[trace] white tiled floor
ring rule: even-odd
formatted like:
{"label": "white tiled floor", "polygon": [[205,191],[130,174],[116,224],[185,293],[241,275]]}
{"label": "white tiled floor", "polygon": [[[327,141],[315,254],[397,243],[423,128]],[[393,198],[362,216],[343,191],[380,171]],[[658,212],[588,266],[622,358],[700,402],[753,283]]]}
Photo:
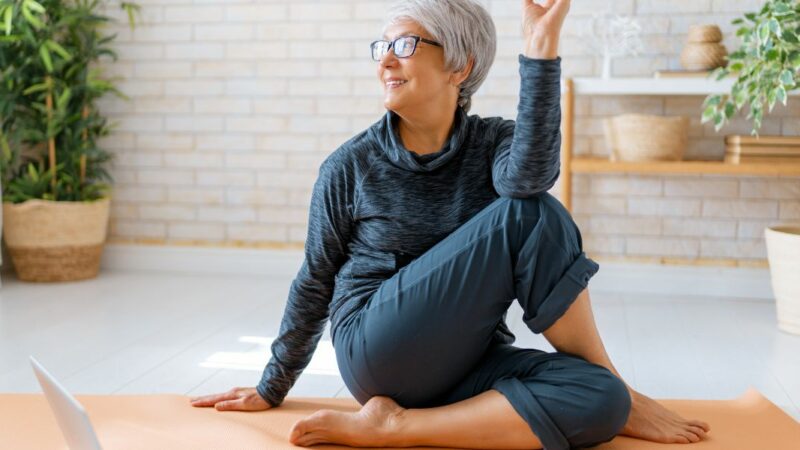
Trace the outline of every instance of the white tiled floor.
{"label": "white tiled floor", "polygon": [[[269,344],[277,332],[291,279],[222,275],[218,276],[104,271],[97,280],[57,284],[27,284],[5,274],[0,295],[0,392],[31,392],[39,390],[26,358],[32,353],[74,393],[130,394],[135,393],[167,393],[198,394],[223,391],[235,386],[254,386],[269,356]],[[610,356],[625,379],[638,390],[657,398],[693,398],[724,399],[737,397],[749,386],[754,386],[795,418],[800,419],[800,337],[776,330],[774,304],[769,301],[704,297],[646,296],[593,291],[592,296],[596,319]],[[339,375],[327,328],[313,359],[289,395],[294,396],[350,396]],[[521,322],[521,311],[515,302],[508,321],[517,338],[516,346],[552,349],[541,335],[533,335]]]}

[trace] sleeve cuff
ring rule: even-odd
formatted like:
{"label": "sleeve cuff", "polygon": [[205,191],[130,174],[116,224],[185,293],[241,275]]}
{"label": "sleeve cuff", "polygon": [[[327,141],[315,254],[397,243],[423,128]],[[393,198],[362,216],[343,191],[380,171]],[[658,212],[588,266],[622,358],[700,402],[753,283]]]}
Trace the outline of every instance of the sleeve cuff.
{"label": "sleeve cuff", "polygon": [[544,58],[534,58],[528,57],[521,53],[520,52],[519,57],[520,63],[531,64],[539,63],[540,64],[556,64],[560,65],[562,59],[561,56],[556,56],[558,57],[552,59]]}
{"label": "sleeve cuff", "polygon": [[535,333],[540,333],[546,330],[562,316],[577,297],[588,285],[589,280],[599,269],[599,264],[587,257],[583,251],[567,270],[542,303],[535,316],[526,322],[529,328]]}
{"label": "sleeve cuff", "polygon": [[283,402],[279,401],[277,402],[271,398],[262,383],[259,383],[256,387],[258,394],[272,407],[276,407],[278,406]]}

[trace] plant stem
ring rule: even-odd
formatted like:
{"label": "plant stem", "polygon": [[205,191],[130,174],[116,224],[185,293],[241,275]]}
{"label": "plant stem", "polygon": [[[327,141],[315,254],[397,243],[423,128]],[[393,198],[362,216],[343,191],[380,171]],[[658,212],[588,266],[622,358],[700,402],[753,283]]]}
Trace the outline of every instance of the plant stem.
{"label": "plant stem", "polygon": [[[85,181],[86,169],[87,158],[85,153],[83,153],[80,158],[80,185],[82,189]],[[83,105],[82,116],[85,121],[88,118],[90,110],[88,105]],[[85,150],[85,146],[87,139],[87,135],[88,131],[85,127],[82,131],[83,150]]]}
{"label": "plant stem", "polygon": [[[55,200],[57,183],[56,174],[56,156],[55,137],[51,135],[48,140],[49,152],[49,160],[52,177],[51,180],[51,184],[54,198]],[[49,88],[46,100],[46,104],[48,120],[47,128],[49,133],[52,117],[53,102],[52,87],[52,82],[49,76],[45,78]]]}

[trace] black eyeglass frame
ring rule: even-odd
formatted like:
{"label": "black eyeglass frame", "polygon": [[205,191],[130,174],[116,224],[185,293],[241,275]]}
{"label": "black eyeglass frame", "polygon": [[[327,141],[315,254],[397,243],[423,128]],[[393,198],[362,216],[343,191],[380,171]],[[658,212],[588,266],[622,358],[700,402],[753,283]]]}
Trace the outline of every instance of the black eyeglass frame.
{"label": "black eyeglass frame", "polygon": [[416,50],[418,43],[422,42],[426,43],[440,47],[443,47],[443,45],[437,42],[424,38],[420,36],[412,35],[403,35],[405,36],[400,36],[391,41],[385,40],[379,40],[373,41],[370,45],[371,54],[371,58],[375,61],[380,61],[380,58],[375,60],[374,51],[374,47],[377,43],[381,42],[385,42],[390,43],[384,55],[389,53],[389,51],[393,51],[395,43],[399,40],[402,39],[412,38],[414,41],[413,47],[411,53],[407,56],[398,56],[395,52],[395,56],[399,58],[407,58],[413,56]]}

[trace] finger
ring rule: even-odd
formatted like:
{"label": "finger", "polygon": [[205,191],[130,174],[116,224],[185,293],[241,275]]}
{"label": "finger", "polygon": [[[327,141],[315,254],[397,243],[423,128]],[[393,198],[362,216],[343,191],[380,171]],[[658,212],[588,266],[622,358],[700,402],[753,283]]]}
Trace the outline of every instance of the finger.
{"label": "finger", "polygon": [[243,403],[241,399],[237,399],[233,400],[230,400],[219,402],[215,405],[215,409],[219,411],[226,411],[243,410]]}
{"label": "finger", "polygon": [[220,394],[215,394],[198,397],[192,400],[192,405],[201,407],[206,406],[214,406],[218,402],[232,399],[236,398],[236,394],[231,392],[227,392]]}
{"label": "finger", "polygon": [[540,12],[544,12],[546,9],[541,5],[537,3],[533,0],[522,0],[523,11],[524,10],[528,8],[532,8],[537,11]]}

